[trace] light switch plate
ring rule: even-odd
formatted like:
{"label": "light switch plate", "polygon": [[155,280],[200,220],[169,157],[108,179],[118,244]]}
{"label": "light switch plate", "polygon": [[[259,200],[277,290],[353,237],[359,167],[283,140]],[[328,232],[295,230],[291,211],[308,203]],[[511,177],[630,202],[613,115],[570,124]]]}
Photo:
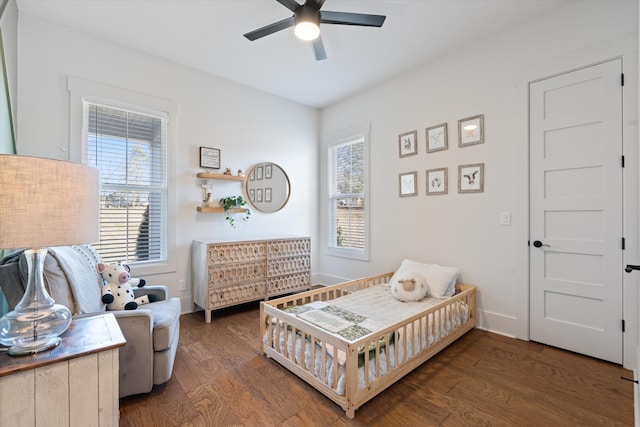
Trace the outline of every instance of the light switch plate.
{"label": "light switch plate", "polygon": [[504,226],[508,226],[511,225],[511,213],[507,211],[508,212],[500,212],[500,217],[499,222],[500,220],[500,225]]}

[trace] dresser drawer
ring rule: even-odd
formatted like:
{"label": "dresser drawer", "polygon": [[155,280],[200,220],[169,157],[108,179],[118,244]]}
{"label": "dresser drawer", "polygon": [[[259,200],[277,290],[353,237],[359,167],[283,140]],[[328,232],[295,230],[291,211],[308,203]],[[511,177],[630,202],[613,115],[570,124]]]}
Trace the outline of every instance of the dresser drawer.
{"label": "dresser drawer", "polygon": [[208,246],[208,264],[211,265],[246,262],[266,259],[266,243],[264,242],[241,242],[211,245]]}
{"label": "dresser drawer", "polygon": [[250,283],[238,284],[232,286],[217,288],[209,291],[209,298],[210,308],[215,308],[229,306],[246,302],[264,299],[265,297],[265,286],[264,282],[248,282]]}
{"label": "dresser drawer", "polygon": [[248,282],[265,278],[265,269],[266,265],[265,261],[256,261],[247,263],[221,265],[217,266],[210,266],[208,270],[208,282],[210,287],[228,286],[234,283]]}
{"label": "dresser drawer", "polygon": [[267,292],[269,297],[283,294],[309,290],[310,286],[310,274],[308,273],[301,273],[283,276],[269,278],[267,282]]}
{"label": "dresser drawer", "polygon": [[267,263],[267,277],[305,272],[308,272],[310,268],[310,256],[297,256],[286,258],[270,259]]}
{"label": "dresser drawer", "polygon": [[267,244],[267,252],[269,258],[309,255],[311,250],[310,243],[310,239],[306,238],[300,239],[292,239],[268,241]]}

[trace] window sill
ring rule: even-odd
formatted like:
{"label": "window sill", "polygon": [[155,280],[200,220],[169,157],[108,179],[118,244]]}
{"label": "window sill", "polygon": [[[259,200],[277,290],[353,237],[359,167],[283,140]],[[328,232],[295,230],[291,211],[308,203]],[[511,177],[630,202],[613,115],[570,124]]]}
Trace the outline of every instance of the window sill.
{"label": "window sill", "polygon": [[175,266],[170,263],[166,262],[152,262],[148,263],[142,262],[140,263],[132,263],[128,264],[133,272],[133,277],[141,277],[153,275],[163,274],[174,273],[176,270]]}
{"label": "window sill", "polygon": [[333,256],[337,257],[350,259],[364,261],[369,261],[369,256],[368,251],[361,250],[347,249],[333,247],[329,247],[327,250],[327,256]]}

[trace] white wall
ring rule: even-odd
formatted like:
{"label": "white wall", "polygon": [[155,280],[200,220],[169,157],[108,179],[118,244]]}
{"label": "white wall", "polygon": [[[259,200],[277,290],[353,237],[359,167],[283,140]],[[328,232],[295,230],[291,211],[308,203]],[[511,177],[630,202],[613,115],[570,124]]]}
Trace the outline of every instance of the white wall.
{"label": "white wall", "polygon": [[[625,121],[626,145],[633,144],[632,152],[637,152],[637,81],[638,1],[607,1],[576,2],[558,11],[447,56],[323,110],[321,117],[321,134],[326,135],[360,122],[371,121],[371,258],[369,262],[353,261],[325,255],[326,217],[322,209],[320,228],[321,250],[317,270],[327,282],[395,270],[402,259],[408,258],[460,267],[464,282],[479,286],[480,326],[510,336],[528,338],[528,196],[527,83],[532,77],[539,78],[622,54],[633,61],[624,61],[631,90],[625,91],[625,108],[635,113]],[[485,191],[479,194],[457,194],[457,165],[485,162]],[[477,114],[485,114],[485,144],[458,148],[457,120]],[[449,150],[426,155],[425,127],[448,122]],[[449,195],[426,196],[425,169],[449,167]],[[398,134],[416,129],[419,137],[418,155],[399,159],[397,142]],[[418,197],[398,198],[398,173],[418,170]],[[499,226],[499,215],[501,211],[511,212],[512,226]],[[637,162],[633,158],[627,172],[637,177]],[[637,204],[637,193],[624,203]],[[637,234],[628,238],[637,249]],[[636,319],[637,307],[634,302],[632,315]],[[321,183],[326,180],[321,166]],[[321,198],[327,193],[323,187]]]}
{"label": "white wall", "polygon": [[[527,117],[526,83],[530,80],[619,55],[624,55],[628,86],[636,89],[626,91],[625,112],[635,111],[634,122],[625,117],[626,150],[636,155],[626,173],[637,178],[637,91],[638,1],[578,1],[559,11],[435,61],[322,111],[320,125],[317,111],[22,13],[19,17],[18,50],[18,153],[69,159],[69,97],[66,84],[68,75],[174,101],[180,106],[172,179],[177,188],[170,214],[176,233],[175,272],[148,279],[169,285],[173,295],[182,297],[185,311],[191,310],[190,292],[178,292],[176,284],[179,279],[190,279],[190,240],[221,237],[284,234],[310,235],[314,240],[313,272],[327,282],[393,270],[404,257],[460,266],[464,281],[480,286],[481,327],[525,339],[527,335],[528,250]],[[318,152],[318,138],[364,122],[371,122],[371,257],[369,263],[327,256],[321,238],[326,232],[323,188],[318,196],[318,182],[325,183],[324,146]],[[285,210],[268,216],[255,212],[250,221],[235,231],[219,216],[194,212],[201,195],[196,178],[199,145],[222,149],[223,167],[244,168],[266,159],[280,164],[290,176],[294,193]],[[457,119],[481,113],[485,114],[486,144],[463,148],[457,146]],[[457,195],[457,168],[458,164],[485,162],[485,192],[480,194]],[[424,128],[444,122],[449,124],[449,150],[426,155]],[[425,169],[449,167],[449,195],[425,197]],[[398,159],[397,135],[415,129],[419,130],[419,155]],[[419,197],[398,198],[398,172],[419,171]],[[512,212],[512,226],[497,225],[500,211]],[[627,239],[628,253],[638,255],[637,235]],[[236,192],[236,183],[219,184],[218,189],[223,194]],[[637,211],[637,193],[625,202]],[[624,315],[638,316],[636,304]],[[319,220],[320,234],[315,231]]]}
{"label": "white wall", "polygon": [[[176,271],[153,276],[144,275],[148,282],[168,285],[171,295],[182,298],[183,311],[191,311],[190,260],[190,246],[193,239],[239,238],[290,235],[316,236],[317,188],[317,158],[319,115],[317,111],[220,78],[77,31],[25,13],[20,13],[18,31],[18,154],[64,159],[77,158],[71,139],[69,126],[70,96],[67,90],[68,76],[116,87],[171,101],[177,104],[179,112],[172,149],[170,180],[176,187],[169,208],[170,226],[176,233],[175,247],[171,248],[171,262]],[[237,229],[231,228],[220,214],[197,213],[196,209],[202,197],[200,182],[195,176],[199,169],[199,146],[221,148],[222,168],[229,167],[235,172],[240,168],[246,170],[256,163],[268,160],[280,164],[291,180],[292,193],[288,205],[278,213],[263,214],[253,209],[251,218],[246,224],[239,220]],[[213,197],[241,194],[241,184],[236,182],[221,182],[216,184]],[[186,279],[187,291],[179,292],[177,282]]]}
{"label": "white wall", "polygon": [[17,30],[18,12],[15,0],[4,0],[2,7],[2,14],[0,18],[0,30],[2,37],[2,45],[5,61],[5,66],[6,78],[8,82],[7,87],[12,107],[15,107],[11,110],[12,120],[15,120],[15,112],[17,85]]}

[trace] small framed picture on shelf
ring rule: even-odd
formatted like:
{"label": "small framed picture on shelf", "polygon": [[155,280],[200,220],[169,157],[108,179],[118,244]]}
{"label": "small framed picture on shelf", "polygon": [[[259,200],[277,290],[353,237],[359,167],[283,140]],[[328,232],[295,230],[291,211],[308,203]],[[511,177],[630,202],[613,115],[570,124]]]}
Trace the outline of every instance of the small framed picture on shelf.
{"label": "small framed picture on shelf", "polygon": [[265,164],[264,171],[265,179],[271,179],[272,177],[272,165],[270,164],[266,165]]}
{"label": "small framed picture on shelf", "polygon": [[458,125],[459,147],[462,147],[484,143],[484,114],[473,116],[459,120]]}
{"label": "small framed picture on shelf", "polygon": [[401,158],[418,154],[417,147],[417,132],[415,129],[414,131],[403,133],[398,136],[399,152],[399,157]]}
{"label": "small framed picture on shelf", "polygon": [[220,149],[204,147],[200,147],[200,167],[204,168],[217,169],[221,169],[221,154]]}
{"label": "small framed picture on shelf", "polygon": [[448,139],[447,122],[439,125],[433,126],[426,129],[427,153],[431,153],[448,149]]}
{"label": "small framed picture on shelf", "polygon": [[484,163],[460,165],[458,167],[458,193],[479,193],[484,191]]}
{"label": "small framed picture on shelf", "polygon": [[443,195],[448,193],[448,168],[440,168],[436,169],[431,169],[426,171],[427,187],[427,195]]}
{"label": "small framed picture on shelf", "polygon": [[268,187],[266,189],[265,187],[264,197],[264,201],[267,203],[271,203],[272,201],[272,188]]}
{"label": "small framed picture on shelf", "polygon": [[257,166],[255,169],[255,176],[257,180],[261,180],[263,179],[264,169],[263,171],[263,166]]}
{"label": "small framed picture on shelf", "polygon": [[263,190],[264,189],[260,188],[256,190],[256,202],[263,202]]}
{"label": "small framed picture on shelf", "polygon": [[403,173],[399,174],[399,197],[408,197],[417,196],[418,192],[417,187],[417,172],[413,172]]}
{"label": "small framed picture on shelf", "polygon": [[255,189],[250,189],[249,192],[249,198],[251,202],[254,202],[255,200]]}

